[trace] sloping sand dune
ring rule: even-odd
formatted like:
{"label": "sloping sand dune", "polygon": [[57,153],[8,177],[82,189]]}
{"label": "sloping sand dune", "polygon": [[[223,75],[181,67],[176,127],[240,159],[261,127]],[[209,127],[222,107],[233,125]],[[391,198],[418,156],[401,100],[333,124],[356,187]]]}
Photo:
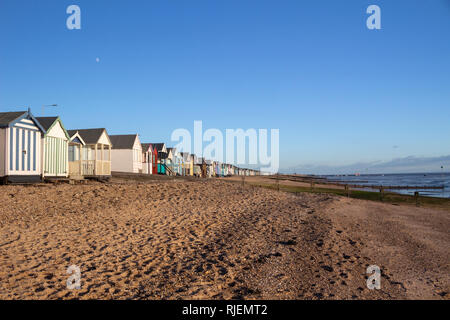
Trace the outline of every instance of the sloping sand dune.
{"label": "sloping sand dune", "polygon": [[[79,185],[0,186],[0,298],[5,299],[233,299],[334,299],[445,298],[449,288],[449,217],[447,213],[435,212],[427,219],[420,221],[420,211],[415,211],[412,224],[407,208],[341,198],[327,195],[301,194],[297,195],[214,180],[183,181],[171,180],[157,183],[118,183]],[[372,263],[383,268],[382,290],[369,290],[366,286],[366,267]],[[78,265],[81,271],[81,289],[66,289],[67,269],[70,265]],[[382,233],[395,225],[399,237],[388,239]],[[370,223],[379,222],[380,207],[386,219],[374,227]],[[406,266],[410,259],[413,263],[411,269],[420,273],[411,275]],[[415,259],[414,243],[422,260]],[[383,258],[387,251],[392,255],[388,259]]]}

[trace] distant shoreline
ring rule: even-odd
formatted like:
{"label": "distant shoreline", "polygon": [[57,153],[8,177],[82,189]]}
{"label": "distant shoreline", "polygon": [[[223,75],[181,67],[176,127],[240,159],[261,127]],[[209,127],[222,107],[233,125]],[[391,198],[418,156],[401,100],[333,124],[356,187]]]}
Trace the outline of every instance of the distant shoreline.
{"label": "distant shoreline", "polygon": [[362,173],[358,175],[354,173],[352,174],[332,174],[316,175],[320,177],[339,176],[384,176],[391,175],[389,176],[396,175],[450,175],[450,172],[417,172],[413,173]]}
{"label": "distant shoreline", "polygon": [[[431,203],[438,203],[443,202],[447,203],[450,199],[447,195],[448,191],[448,187],[442,188],[442,185],[438,186],[426,186],[427,190],[418,188],[418,185],[412,186],[401,186],[389,185],[395,189],[389,189],[387,185],[379,185],[371,184],[366,186],[354,184],[350,181],[331,181],[324,177],[300,175],[275,175],[271,176],[261,176],[251,179],[248,177],[244,178],[246,183],[272,188],[278,188],[279,185],[280,190],[291,192],[312,192],[316,193],[320,192],[337,194],[362,199],[379,201],[382,196],[386,202],[387,198],[391,197],[393,202],[406,202],[415,203],[414,193],[401,192],[400,188],[410,191],[416,189],[419,193],[419,197]],[[230,177],[224,179],[241,181],[241,177]],[[444,195],[438,194],[428,195],[436,190],[439,192],[443,191]]]}

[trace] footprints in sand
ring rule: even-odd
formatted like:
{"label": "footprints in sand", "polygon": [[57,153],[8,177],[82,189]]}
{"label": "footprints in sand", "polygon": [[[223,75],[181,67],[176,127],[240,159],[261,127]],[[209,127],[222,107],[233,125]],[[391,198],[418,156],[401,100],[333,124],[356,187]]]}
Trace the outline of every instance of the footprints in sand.
{"label": "footprints in sand", "polygon": [[[347,298],[363,296],[367,291],[361,283],[365,265],[369,261],[359,252],[362,245],[360,239],[350,239],[344,228],[334,229],[330,220],[323,216],[321,206],[333,200],[328,196],[312,194],[292,195],[259,188],[249,188],[244,191],[238,186],[219,181],[199,182],[181,182],[171,181],[154,184],[97,184],[50,187],[30,187],[27,192],[20,188],[7,186],[0,198],[9,210],[0,212],[0,298],[71,299],[108,299],[112,298],[155,299],[212,299],[302,298],[311,299],[338,298],[337,292],[343,288]],[[66,290],[67,267],[73,264],[81,267],[81,290]],[[36,203],[33,208],[18,202],[19,197],[25,204]]]}
{"label": "footprints in sand", "polygon": [[323,265],[320,267],[326,271],[331,272],[335,271],[334,270],[333,267],[327,265]]}
{"label": "footprints in sand", "polygon": [[291,239],[286,241],[278,241],[279,244],[286,246],[292,246],[297,244],[298,243],[294,240],[297,238],[293,238],[295,239]]}

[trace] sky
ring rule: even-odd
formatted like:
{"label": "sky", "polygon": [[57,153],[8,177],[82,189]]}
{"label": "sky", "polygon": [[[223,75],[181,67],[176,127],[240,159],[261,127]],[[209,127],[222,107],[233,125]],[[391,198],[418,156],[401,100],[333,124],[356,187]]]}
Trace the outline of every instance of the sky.
{"label": "sky", "polygon": [[[414,1],[348,0],[344,1],[256,0],[154,0],[106,1],[94,0],[48,1],[0,0],[0,111],[16,111],[30,107],[34,115],[41,116],[41,105],[59,104],[45,109],[44,115],[59,115],[67,129],[105,127],[110,134],[140,133],[141,142],[164,142],[172,146],[171,133],[180,127],[193,131],[194,120],[202,120],[204,129],[279,129],[280,171],[303,173],[352,173],[359,169],[369,173],[386,172],[432,172],[450,168],[450,0]],[[368,30],[366,8],[373,3],[381,8],[381,30]],[[68,5],[77,4],[81,10],[81,30],[69,30],[66,25]]]}

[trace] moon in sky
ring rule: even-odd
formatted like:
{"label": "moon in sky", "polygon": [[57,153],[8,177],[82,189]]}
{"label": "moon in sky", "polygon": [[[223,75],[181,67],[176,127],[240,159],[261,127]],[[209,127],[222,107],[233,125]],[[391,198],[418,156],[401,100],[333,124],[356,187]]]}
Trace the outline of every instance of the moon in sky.
{"label": "moon in sky", "polygon": [[100,62],[100,58],[97,57],[96,60],[97,63]]}

